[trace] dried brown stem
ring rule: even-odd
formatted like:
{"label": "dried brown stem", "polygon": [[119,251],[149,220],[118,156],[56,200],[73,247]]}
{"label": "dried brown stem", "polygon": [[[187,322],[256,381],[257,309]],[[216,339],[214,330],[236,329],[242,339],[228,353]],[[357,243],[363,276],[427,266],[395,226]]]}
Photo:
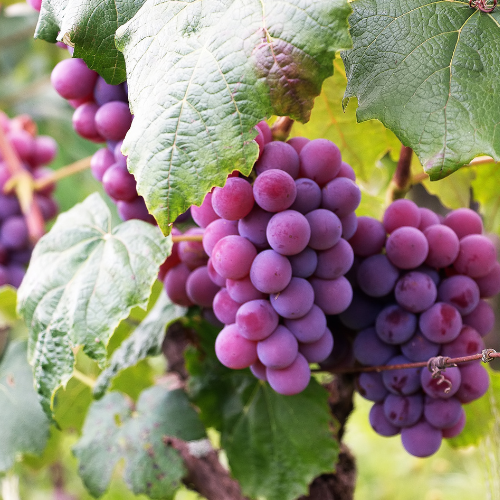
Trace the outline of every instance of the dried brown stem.
{"label": "dried brown stem", "polygon": [[295,121],[287,116],[278,118],[271,128],[272,135],[274,140],[282,141],[286,141],[289,135],[290,135],[291,129]]}
{"label": "dried brown stem", "polygon": [[[328,372],[338,374],[358,373],[367,372],[379,372],[393,370],[404,369],[419,368],[428,366],[429,361],[425,361],[419,362],[401,364],[373,366],[353,367],[327,370]],[[485,349],[484,352],[473,355],[446,359],[446,365],[449,367],[455,364],[459,364],[482,359],[485,363],[491,361],[491,359],[487,360],[485,358],[486,355],[492,358],[500,358],[500,354],[491,349]],[[326,371],[324,370],[316,370],[319,371]]]}

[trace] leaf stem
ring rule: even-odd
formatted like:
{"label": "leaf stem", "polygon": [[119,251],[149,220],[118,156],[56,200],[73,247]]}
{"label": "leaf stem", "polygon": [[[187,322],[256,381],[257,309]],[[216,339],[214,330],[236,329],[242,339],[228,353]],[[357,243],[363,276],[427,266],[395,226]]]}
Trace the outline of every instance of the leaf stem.
{"label": "leaf stem", "polygon": [[72,376],[89,387],[93,390],[97,381],[94,378],[90,377],[76,369],[74,369],[73,374]]}
{"label": "leaf stem", "polygon": [[413,152],[412,148],[402,145],[401,144],[400,155],[397,166],[390,184],[389,185],[386,198],[388,204],[389,204],[396,199],[404,197],[408,191],[411,184],[411,163]]}
{"label": "leaf stem", "polygon": [[286,116],[282,117],[279,117],[273,125],[271,129],[273,140],[286,141],[289,135],[290,135],[291,129],[294,123],[294,120]]}
{"label": "leaf stem", "polygon": [[34,182],[34,189],[37,191],[43,190],[46,187],[50,185],[55,183],[60,180],[90,168],[92,156],[87,157],[54,171],[52,174],[36,180]]}

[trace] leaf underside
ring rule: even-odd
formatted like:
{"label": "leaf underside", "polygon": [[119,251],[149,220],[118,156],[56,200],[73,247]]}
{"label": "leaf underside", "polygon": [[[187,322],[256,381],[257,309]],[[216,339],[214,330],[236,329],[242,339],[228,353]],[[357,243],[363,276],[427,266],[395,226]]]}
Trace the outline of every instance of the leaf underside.
{"label": "leaf underside", "polygon": [[413,148],[432,180],[443,178],[472,160],[476,156],[485,154],[500,160],[500,107],[495,103],[500,91],[498,72],[500,65],[500,54],[497,49],[500,41],[500,10],[487,14],[470,7],[468,2],[415,0],[396,2],[388,0],[359,0],[352,3],[353,13],[349,19],[354,49],[342,53],[348,79],[344,102],[355,96],[358,100],[357,116],[359,121],[376,118],[395,133],[404,144]]}
{"label": "leaf underside", "polygon": [[163,238],[159,229],[139,220],[128,221],[111,230],[111,215],[106,205],[98,194],[94,194],[67,212],[60,215],[50,232],[41,239],[36,246],[25,278],[18,292],[18,310],[24,319],[30,331],[29,346],[30,357],[34,368],[35,382],[44,410],[50,415],[54,395],[57,388],[66,383],[72,375],[74,363],[73,349],[81,345],[88,356],[102,365],[106,359],[106,346],[111,335],[121,320],[127,317],[133,307],[139,306],[145,308],[160,265],[166,258],[171,244],[170,238]]}

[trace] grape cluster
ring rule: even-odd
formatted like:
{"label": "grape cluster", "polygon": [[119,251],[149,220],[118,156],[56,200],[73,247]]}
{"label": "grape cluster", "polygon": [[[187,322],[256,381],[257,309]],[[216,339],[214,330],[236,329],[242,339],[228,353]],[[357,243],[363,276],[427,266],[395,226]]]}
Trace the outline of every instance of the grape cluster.
{"label": "grape cluster", "polygon": [[132,122],[132,116],[128,103],[128,91],[126,83],[111,86],[96,72],[88,68],[85,62],[77,57],[60,61],[52,71],[51,82],[56,91],[75,108],[73,115],[73,127],[78,134],[89,141],[107,144],[93,155],[91,162],[91,170],[95,178],[102,183],[105,191],[116,204],[119,216],[124,220],[139,219],[155,224],[154,219],[148,212],[143,198],[137,194],[135,178],[127,169],[126,158],[121,152],[122,142]]}
{"label": "grape cluster", "polygon": [[[483,232],[482,219],[474,211],[464,208],[452,211],[442,221],[438,215],[406,199],[394,201],[385,211],[383,222],[367,217],[359,217],[357,231],[349,241],[357,258],[349,276],[355,290],[352,305],[339,317],[346,326],[359,331],[353,343],[353,354],[358,362],[367,366],[392,365],[426,361],[438,355],[451,358],[477,354],[484,349],[483,337],[494,327],[494,312],[486,299],[500,292],[500,268],[493,243]],[[483,396],[490,380],[479,360],[447,368],[435,377],[428,368],[408,368],[377,372],[363,372],[358,379],[358,390],[364,397],[374,402],[370,412],[370,422],[375,431],[384,436],[401,435],[403,445],[410,454],[420,457],[429,456],[439,449],[442,439],[457,436],[465,426],[465,414],[461,406]]]}
{"label": "grape cluster", "polygon": [[[20,204],[15,194],[8,194],[4,192],[6,185],[11,177],[11,171],[0,151],[0,286],[8,284],[18,288],[25,274],[25,269],[31,257],[33,245],[30,239],[27,221],[22,213]],[[36,135],[32,122],[25,117],[10,119],[4,113],[0,112],[0,125],[7,140],[23,166],[35,179],[41,179],[51,174],[51,170],[45,166],[53,160],[57,152],[57,145],[54,139],[48,136]],[[52,197],[55,185],[51,184],[34,194],[35,201],[45,222],[51,219],[58,213],[58,205]]]}
{"label": "grape cluster", "polygon": [[304,138],[295,138],[285,142],[272,141],[269,127],[263,122],[257,126],[260,155],[253,172],[254,180],[230,175],[224,187],[212,189],[200,207],[191,206],[191,215],[200,228],[191,229],[186,234],[202,234],[202,242],[182,241],[167,262],[173,262],[164,279],[166,292],[174,302],[187,306],[194,304],[212,308],[216,318],[225,325],[217,338],[215,346],[217,357],[227,367],[237,369],[249,367],[255,376],[268,382],[275,391],[284,394],[295,394],[307,387],[310,377],[309,363],[320,362],[329,356],[333,347],[333,336],[327,325],[327,315],[337,315],[349,306],[352,296],[352,288],[345,276],[351,267],[354,257],[353,250],[347,241],[356,231],[357,220],[355,212],[361,197],[352,168],[343,162],[337,146],[323,138],[311,141]]}

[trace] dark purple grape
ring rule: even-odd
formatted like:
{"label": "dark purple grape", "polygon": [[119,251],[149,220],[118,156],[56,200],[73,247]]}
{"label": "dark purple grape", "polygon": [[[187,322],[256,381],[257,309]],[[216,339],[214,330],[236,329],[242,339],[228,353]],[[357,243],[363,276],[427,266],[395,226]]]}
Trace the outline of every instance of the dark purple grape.
{"label": "dark purple grape", "polygon": [[395,298],[398,304],[407,310],[416,313],[422,312],[434,304],[438,293],[435,284],[429,276],[423,273],[414,271],[404,274],[397,282],[395,288]]}
{"label": "dark purple grape", "polygon": [[327,321],[324,313],[318,306],[313,305],[307,314],[300,318],[294,319],[284,319],[284,324],[295,336],[300,343],[310,343],[319,340],[324,333],[327,326]]}
{"label": "dark purple grape", "polygon": [[301,318],[307,314],[313,306],[314,300],[314,293],[313,288],[309,282],[302,278],[292,277],[288,285],[283,290],[276,294],[270,295],[270,301],[273,308],[281,317],[291,319]]}
{"label": "dark purple grape", "polygon": [[428,423],[438,429],[449,429],[458,423],[462,415],[462,405],[458,399],[454,397],[448,399],[434,398],[426,396],[424,406],[424,416]]}
{"label": "dark purple grape", "polygon": [[479,287],[473,279],[463,275],[456,275],[445,279],[440,284],[438,290],[438,299],[455,307],[461,315],[466,315],[473,311],[479,303],[480,297]]}
{"label": "dark purple grape", "polygon": [[266,232],[268,223],[273,214],[264,210],[257,205],[254,205],[252,211],[245,217],[238,221],[238,231],[240,235],[246,238],[256,246],[260,250],[267,248],[269,248],[269,244],[267,240]]}
{"label": "dark purple grape", "polygon": [[403,446],[408,453],[414,456],[422,458],[427,457],[437,452],[441,445],[442,438],[442,434],[440,430],[433,427],[426,420],[422,420],[413,426],[404,428],[401,431],[401,438]]}
{"label": "dark purple grape", "polygon": [[424,404],[424,400],[421,393],[405,396],[393,394],[388,394],[384,402],[384,413],[390,423],[398,427],[408,427],[417,423],[420,419],[423,413]]}
{"label": "dark purple grape", "polygon": [[134,219],[142,220],[151,224],[155,225],[156,222],[153,216],[149,213],[144,200],[142,197],[136,197],[130,201],[119,200],[116,202],[117,206],[117,210],[120,217],[123,221]]}
{"label": "dark purple grape", "polygon": [[401,350],[404,355],[413,362],[419,362],[426,361],[431,358],[438,355],[440,349],[440,345],[430,341],[417,329],[417,332],[406,342],[401,345]]}
{"label": "dark purple grape", "polygon": [[19,215],[21,214],[21,210],[19,202],[16,196],[12,195],[8,195],[0,194],[0,222],[9,218],[13,216]]}
{"label": "dark purple grape", "polygon": [[378,403],[383,402],[388,393],[388,391],[383,381],[381,373],[375,372],[364,372],[359,375],[356,383],[357,389],[360,395],[369,400]]}
{"label": "dark purple grape", "polygon": [[397,355],[398,351],[397,347],[383,342],[376,333],[375,328],[371,327],[359,331],[354,340],[353,345],[353,352],[356,359],[365,366],[376,366],[383,365],[390,359]]}
{"label": "dark purple grape", "polygon": [[489,376],[487,371],[480,363],[467,363],[459,366],[461,381],[460,385],[455,395],[462,404],[466,404],[480,398],[482,396],[487,392],[489,385]]}
{"label": "dark purple grape", "polygon": [[341,237],[342,231],[342,225],[338,216],[328,210],[322,209],[318,209],[310,212],[305,215],[310,227],[310,235],[309,246],[316,250],[325,250],[330,248],[337,244]]}
{"label": "dark purple grape", "polygon": [[[189,269],[193,270],[200,266],[204,266],[208,262],[208,257],[204,251],[203,246],[201,241],[190,241],[188,240],[179,242],[178,247],[178,255],[181,261],[188,266]],[[203,234],[203,229],[199,228],[190,228],[184,234],[194,236]],[[214,266],[218,273],[216,266],[214,265]],[[212,260],[212,264],[214,264],[213,259]]]}
{"label": "dark purple grape", "polygon": [[357,228],[355,234],[348,240],[355,254],[359,256],[366,257],[380,253],[386,241],[386,232],[384,227],[380,221],[366,216],[357,217]]}
{"label": "dark purple grape", "polygon": [[250,366],[250,369],[253,375],[257,378],[264,381],[267,381],[266,368],[258,359],[255,363]]}
{"label": "dark purple grape", "polygon": [[359,206],[361,199],[361,192],[358,186],[351,179],[344,177],[339,177],[327,183],[322,189],[322,207],[332,211],[340,218],[346,217],[350,213],[355,211]]}
{"label": "dark purple grape", "polygon": [[317,253],[310,247],[306,247],[303,251],[297,254],[289,256],[288,257],[292,267],[292,275],[296,277],[305,278],[312,276],[316,269],[318,261]]}
{"label": "dark purple grape", "polygon": [[477,331],[483,337],[493,330],[495,322],[495,315],[492,306],[484,300],[480,300],[476,308],[470,313],[462,318],[464,325],[469,325]]}
{"label": "dark purple grape", "polygon": [[397,267],[390,262],[386,255],[381,254],[377,254],[364,259],[360,264],[357,270],[357,284],[364,293],[372,297],[382,297],[388,294],[393,290],[400,273]]}
{"label": "dark purple grape", "polygon": [[436,398],[448,399],[457,393],[461,384],[461,373],[458,367],[450,367],[441,371],[441,375],[445,378],[438,377],[434,378],[431,372],[426,368],[421,371],[421,384],[425,393],[431,397]]}
{"label": "dark purple grape", "polygon": [[334,346],[334,339],[330,330],[326,328],[322,336],[316,342],[304,343],[299,344],[299,351],[306,359],[310,363],[318,363],[326,360],[331,353]]}
{"label": "dark purple grape", "polygon": [[409,340],[413,335],[417,328],[417,316],[398,305],[394,304],[385,307],[377,317],[375,325],[376,331],[381,340],[389,344],[399,345]]}
{"label": "dark purple grape", "polygon": [[453,426],[449,428],[443,429],[442,430],[442,434],[443,438],[452,438],[457,436],[461,433],[465,426],[466,420],[466,416],[464,410],[462,406],[460,417],[458,423]]}
{"label": "dark purple grape", "polygon": [[98,77],[94,87],[93,93],[94,99],[99,106],[101,106],[109,102],[114,101],[119,101],[126,102],[128,101],[124,86],[122,84],[114,85],[108,84],[102,77]]}
{"label": "dark purple grape", "polygon": [[358,218],[355,212],[351,212],[351,213],[344,217],[340,219],[342,226],[342,237],[347,240],[353,237],[357,230],[358,222]]}
{"label": "dark purple grape", "polygon": [[341,238],[332,248],[317,252],[317,265],[314,275],[323,279],[335,279],[347,273],[351,269],[354,259],[354,254],[350,245],[345,239]]}
{"label": "dark purple grape", "polygon": [[383,308],[383,304],[375,301],[360,292],[354,291],[352,302],[345,311],[339,314],[339,318],[343,325],[353,330],[362,330],[374,324],[377,316]]}
{"label": "dark purple grape", "polygon": [[[401,368],[397,369],[387,370],[382,372],[382,376],[383,382],[388,391],[394,394],[405,395],[409,395],[414,393],[420,389],[420,368]],[[391,359],[385,364],[390,365],[397,365],[410,363],[409,359],[402,355],[398,355]]]}
{"label": "dark purple grape", "polygon": [[25,218],[22,216],[12,216],[5,220],[4,221],[0,229],[0,241],[4,247],[10,250],[20,250],[28,246],[29,242],[29,236],[28,229]]}
{"label": "dark purple grape", "polygon": [[184,264],[179,264],[168,271],[164,280],[164,286],[166,293],[170,300],[176,304],[187,307],[194,305],[186,292],[186,282],[192,271]]}
{"label": "dark purple grape", "polygon": [[370,410],[369,417],[369,421],[371,426],[376,433],[382,436],[388,437],[396,435],[400,432],[400,428],[395,426],[389,422],[385,415],[383,403],[375,403]]}
{"label": "dark purple grape", "polygon": [[296,190],[296,197],[294,202],[289,209],[295,210],[305,215],[313,210],[318,209],[321,203],[321,189],[313,180],[306,178],[300,178],[295,180]]}
{"label": "dark purple grape", "polygon": [[440,344],[450,342],[458,336],[462,327],[462,318],[456,308],[448,304],[442,302],[438,302],[422,313],[419,319],[419,328],[423,335],[431,341]]}
{"label": "dark purple grape", "polygon": [[490,271],[487,275],[476,279],[475,280],[479,288],[481,298],[485,298],[492,297],[500,293],[500,263],[496,262]]}

